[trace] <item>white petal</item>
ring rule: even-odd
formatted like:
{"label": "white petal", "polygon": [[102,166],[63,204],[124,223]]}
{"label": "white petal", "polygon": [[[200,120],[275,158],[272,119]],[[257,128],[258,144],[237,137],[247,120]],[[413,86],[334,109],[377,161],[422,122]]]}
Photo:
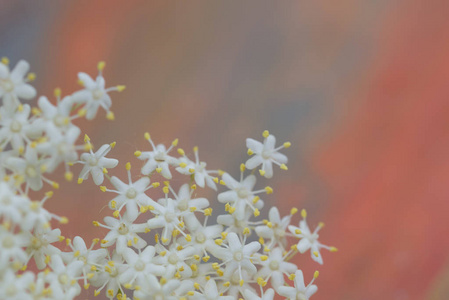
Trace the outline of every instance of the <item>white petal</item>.
{"label": "white petal", "polygon": [[264,160],[262,158],[260,155],[255,155],[247,160],[245,164],[246,168],[250,169],[251,170],[257,167],[261,164],[262,164]]}
{"label": "white petal", "polygon": [[29,69],[29,63],[23,60],[20,60],[11,72],[11,80],[15,83],[22,82],[25,76]]}
{"label": "white petal", "polygon": [[36,95],[36,91],[34,87],[28,84],[20,84],[20,85],[15,87],[15,91],[18,97],[24,99],[28,100],[34,98]]}
{"label": "white petal", "polygon": [[253,152],[257,153],[261,153],[263,150],[263,144],[258,141],[255,140],[251,138],[247,138],[246,140],[246,144],[247,148],[251,149]]}

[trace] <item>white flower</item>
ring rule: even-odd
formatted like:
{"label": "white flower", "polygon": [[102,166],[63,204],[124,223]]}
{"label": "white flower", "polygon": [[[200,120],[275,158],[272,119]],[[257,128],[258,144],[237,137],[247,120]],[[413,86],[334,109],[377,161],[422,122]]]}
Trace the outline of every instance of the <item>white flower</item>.
{"label": "white flower", "polygon": [[169,279],[174,277],[178,279],[183,278],[188,278],[192,276],[192,270],[186,262],[187,260],[192,259],[195,253],[195,249],[190,246],[184,248],[173,243],[172,243],[168,250],[160,244],[156,244],[156,250],[159,255],[154,260],[157,264],[165,266],[166,270],[165,277]]}
{"label": "white flower", "polygon": [[42,175],[48,170],[48,159],[42,158],[39,157],[36,149],[31,147],[32,146],[27,146],[23,158],[15,157],[10,157],[6,159],[5,163],[6,167],[14,171],[18,175],[22,176],[26,184],[26,192],[30,188],[35,191],[40,190],[43,186],[43,181],[48,183],[57,188],[56,184]]}
{"label": "white flower", "polygon": [[79,84],[80,83],[84,86],[83,90],[75,92],[72,96],[72,100],[77,103],[85,104],[85,108],[87,111],[86,115],[86,119],[91,120],[95,117],[100,106],[108,113],[108,118],[113,119],[113,115],[111,115],[110,109],[112,102],[110,96],[107,94],[112,91],[123,91],[125,87],[124,86],[120,86],[105,88],[105,81],[102,75],[102,70],[104,67],[104,63],[100,62],[98,66],[99,74],[95,81],[87,74],[82,72],[78,73]]}
{"label": "white flower", "polygon": [[114,251],[111,259],[105,262],[98,270],[98,272],[90,273],[95,275],[89,280],[93,285],[100,288],[95,290],[94,296],[98,296],[103,288],[106,288],[106,296],[110,299],[114,298],[116,294],[120,291],[124,296],[125,294],[120,282],[120,274],[123,274],[127,267],[123,262],[122,256]]}
{"label": "white flower", "polygon": [[218,292],[217,285],[214,279],[210,278],[202,290],[201,293],[197,292],[193,292],[195,294],[188,299],[197,300],[234,300],[236,299],[232,296],[223,296]]}
{"label": "white flower", "polygon": [[70,96],[67,96],[60,100],[58,95],[57,99],[58,101],[56,105],[51,104],[47,97],[41,96],[38,101],[38,105],[42,113],[41,117],[38,121],[43,123],[43,126],[47,129],[53,127],[58,129],[64,131],[68,129],[72,126],[71,120],[77,116],[71,118],[71,111],[73,104],[73,102]]}
{"label": "white flower", "polygon": [[198,147],[194,147],[195,163],[186,157],[184,151],[180,151],[183,155],[179,160],[179,166],[175,169],[180,173],[185,175],[189,175],[193,174],[196,184],[204,189],[206,183],[208,187],[209,187],[215,190],[217,189],[214,180],[216,177],[209,175],[213,173],[218,173],[218,171],[207,171],[206,168],[207,164],[199,160]]}
{"label": "white flower", "polygon": [[246,300],[273,300],[275,294],[273,289],[269,288],[271,289],[266,290],[261,297],[249,290],[245,290],[243,294]]}
{"label": "white flower", "polygon": [[[94,153],[91,149],[89,153],[85,153],[81,154],[79,163],[85,164],[80,173],[78,181],[80,183],[84,180],[89,179],[89,173],[92,174],[92,177],[95,184],[98,185],[102,184],[104,180],[104,173],[107,172],[107,169],[116,167],[118,163],[118,160],[104,157],[109,153],[113,146],[109,144],[104,144]],[[90,142],[86,139],[88,143]]]}
{"label": "white flower", "polygon": [[97,222],[93,222],[96,226],[100,226],[106,228],[110,230],[105,237],[101,242],[102,247],[107,247],[112,246],[115,242],[116,246],[117,253],[122,254],[126,248],[132,246],[138,249],[144,248],[147,243],[136,233],[141,233],[147,231],[147,224],[133,224],[137,217],[131,217],[126,211],[122,217],[121,215],[119,220],[108,216],[104,218],[105,226]]}
{"label": "white flower", "polygon": [[144,286],[150,276],[153,280],[157,278],[155,276],[163,276],[166,270],[164,266],[155,264],[153,261],[156,250],[154,247],[149,245],[141,252],[137,253],[133,250],[127,247],[122,255],[127,263],[128,268],[124,272],[120,274],[120,282],[124,284]]}
{"label": "white flower", "polygon": [[116,190],[112,190],[103,188],[104,191],[114,192],[119,194],[109,202],[109,208],[120,211],[126,204],[126,210],[128,214],[131,218],[136,218],[139,212],[138,208],[146,210],[149,205],[154,205],[155,203],[152,199],[145,194],[145,191],[152,187],[150,184],[150,179],[147,177],[143,177],[139,179],[133,183],[131,177],[130,170],[130,166],[131,165],[127,164],[128,180],[128,184],[121,181],[121,180],[114,176],[110,178],[110,181],[114,186]]}
{"label": "white flower", "polygon": [[323,264],[323,260],[319,249],[324,248],[334,252],[338,250],[334,247],[326,246],[318,242],[319,235],[318,234],[319,230],[325,225],[321,222],[312,233],[307,225],[306,218],[307,214],[305,210],[302,210],[301,214],[304,219],[299,222],[299,227],[294,226],[290,225],[288,228],[294,236],[300,239],[297,245],[297,248],[301,254],[310,249],[312,259],[320,264]]}
{"label": "white flower", "polygon": [[30,300],[34,299],[30,293],[31,288],[34,282],[34,274],[28,271],[23,274],[16,274],[10,269],[6,269],[4,274],[0,278],[0,289],[4,298],[1,299],[16,300]]}
{"label": "white flower", "polygon": [[70,262],[66,265],[59,254],[56,254],[51,256],[49,264],[52,270],[47,276],[47,279],[50,283],[50,287],[52,290],[52,295],[56,298],[60,298],[57,296],[63,296],[67,292],[72,293],[75,295],[79,294],[81,290],[78,281],[83,266],[83,262],[78,260]]}
{"label": "white flower", "polygon": [[250,155],[254,154],[254,156],[247,160],[246,164],[245,164],[248,169],[253,169],[257,167],[262,164],[262,168],[260,170],[261,175],[267,178],[271,178],[273,175],[273,170],[272,163],[279,165],[282,169],[287,170],[286,164],[288,159],[285,155],[278,152],[281,148],[288,148],[291,144],[288,142],[284,143],[282,146],[275,148],[276,138],[272,135],[270,135],[268,131],[264,131],[263,135],[265,139],[264,140],[263,144],[253,139],[249,138],[246,141],[248,152]]}
{"label": "white flower", "polygon": [[291,221],[291,214],[282,218],[281,220],[278,208],[274,206],[269,210],[268,222],[265,223],[265,225],[257,226],[255,230],[258,236],[264,239],[269,239],[271,243],[264,245],[269,249],[274,246],[278,245],[285,249],[287,245],[286,232],[287,228]]}
{"label": "white flower", "polygon": [[257,191],[252,191],[256,183],[256,178],[254,175],[250,175],[243,179],[243,172],[239,182],[232,178],[228,173],[224,173],[222,177],[223,183],[231,190],[223,192],[218,195],[218,201],[221,203],[230,203],[232,204],[229,209],[229,212],[232,213],[237,220],[243,220],[245,213],[247,207],[248,207],[257,214],[258,210],[263,207],[263,201],[258,198],[259,197],[255,198],[258,193],[263,193],[268,191],[265,189]]}
{"label": "white flower", "polygon": [[0,147],[3,149],[10,143],[12,147],[15,151],[21,152],[24,150],[25,142],[31,142],[31,139],[39,137],[42,132],[42,126],[35,122],[33,123],[28,119],[30,114],[31,109],[29,105],[24,105],[19,107],[21,109],[13,110],[7,109],[4,107],[0,107]]}
{"label": "white flower", "polygon": [[9,185],[5,182],[0,182],[0,218],[3,218],[3,220],[10,221],[14,222],[16,224],[20,224],[22,220],[22,209],[30,202],[27,198],[16,194]]}
{"label": "white flower", "polygon": [[28,235],[24,232],[15,233],[8,230],[3,226],[0,226],[0,243],[1,247],[0,256],[0,269],[6,268],[8,264],[12,261],[18,262],[22,264],[27,262],[27,257],[26,253],[23,248],[27,246],[30,243]]}
{"label": "white flower", "polygon": [[263,267],[258,270],[256,277],[262,277],[266,281],[271,278],[271,286],[276,287],[284,285],[284,275],[288,275],[295,272],[297,269],[297,265],[285,261],[286,256],[283,255],[283,249],[279,248],[273,248],[268,254],[268,256],[263,256],[259,255],[260,263]]}
{"label": "white flower", "polygon": [[152,280],[150,277],[145,285],[141,287],[141,289],[134,291],[134,299],[151,300],[179,300],[183,298],[181,297],[187,298],[187,293],[193,289],[193,283],[189,281],[180,281],[176,279],[172,279],[168,280],[162,284],[156,280]]}
{"label": "white flower", "polygon": [[151,139],[149,134],[145,132],[145,138],[151,145],[154,151],[146,151],[142,152],[138,151],[135,152],[135,156],[141,160],[147,160],[143,166],[141,170],[143,175],[148,175],[154,171],[161,174],[164,178],[171,179],[172,177],[169,166],[177,164],[177,159],[168,155],[169,152],[177,145],[178,141],[177,139],[172,142],[171,146],[167,149],[164,145],[160,144],[156,146]]}
{"label": "white flower", "polygon": [[223,226],[218,224],[213,225],[209,226],[203,226],[196,218],[189,221],[191,222],[186,222],[186,226],[189,231],[191,236],[191,240],[187,241],[184,237],[177,241],[182,245],[189,245],[195,249],[195,253],[200,256],[207,256],[207,252],[209,248],[215,244],[213,239],[219,238],[223,230]]}
{"label": "white flower", "polygon": [[28,73],[29,68],[29,64],[24,60],[20,60],[16,65],[14,69],[10,73],[8,66],[1,62],[0,63],[0,98],[3,97],[4,105],[10,108],[15,108],[20,104],[19,99],[30,100],[36,96],[36,90],[31,85],[27,84],[27,80],[24,80],[25,75]]}
{"label": "white flower", "polygon": [[61,240],[61,230],[59,228],[47,231],[42,229],[35,230],[29,237],[30,243],[26,251],[29,256],[34,258],[37,268],[41,270],[45,268],[47,264],[45,260],[46,256],[50,256],[56,254],[60,254],[61,250],[51,244]]}
{"label": "white flower", "polygon": [[224,248],[216,249],[211,249],[211,253],[216,257],[223,261],[223,263],[226,267],[224,272],[225,276],[231,276],[237,269],[239,274],[241,282],[240,283],[242,286],[244,282],[241,273],[242,269],[246,270],[250,275],[254,274],[258,271],[256,267],[252,261],[253,255],[259,250],[261,246],[259,242],[251,242],[248,244],[242,244],[242,243],[236,233],[230,232],[226,238],[227,244],[222,244]]}
{"label": "white flower", "polygon": [[317,289],[318,289],[316,285],[313,285],[314,280],[317,278],[319,272],[315,272],[314,277],[310,283],[306,287],[304,281],[303,273],[301,270],[297,270],[295,274],[294,283],[295,287],[286,286],[282,286],[278,288],[278,293],[282,296],[287,297],[288,300],[309,300],[312,295],[316,293]]}

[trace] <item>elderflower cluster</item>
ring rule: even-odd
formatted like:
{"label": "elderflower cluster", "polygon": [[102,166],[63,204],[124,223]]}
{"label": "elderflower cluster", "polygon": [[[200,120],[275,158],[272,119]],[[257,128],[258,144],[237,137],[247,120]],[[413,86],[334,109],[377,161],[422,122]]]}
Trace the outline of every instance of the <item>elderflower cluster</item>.
{"label": "elderflower cluster", "polygon": [[[263,142],[248,138],[246,142],[249,159],[240,165],[240,174],[237,178],[227,172],[207,168],[207,164],[200,160],[198,147],[194,147],[192,155],[179,147],[177,138],[168,146],[155,143],[148,132],[143,134],[148,146],[134,153],[139,168],[132,168],[130,161],[125,164],[126,178],[113,177],[110,170],[119,164],[118,160],[108,157],[116,142],[105,144],[96,150],[86,134],[82,143],[77,144],[82,130],[72,122],[79,118],[94,119],[100,106],[106,111],[106,117],[112,121],[110,91],[124,91],[124,86],[106,87],[102,72],[105,65],[102,61],[98,65],[99,74],[95,80],[85,73],[77,74],[82,89],[66,96],[56,89],[54,103],[44,96],[39,97],[36,107],[21,103],[36,97],[36,91],[29,83],[36,78],[25,61],[21,61],[10,71],[8,59],[0,61],[0,97],[3,101],[0,111],[0,190],[0,289],[7,299],[74,299],[83,289],[92,289],[94,297],[103,293],[107,298],[123,300],[129,299],[208,300],[255,299],[272,300],[277,294],[292,300],[307,300],[318,290],[314,282],[318,275],[317,270],[310,280],[305,280],[302,272],[295,263],[298,254],[310,252],[310,257],[319,264],[323,263],[321,249],[337,251],[318,242],[322,222],[313,231],[308,227],[306,210],[301,210],[301,221],[295,221],[296,208],[292,208],[288,215],[282,217],[277,207],[270,205],[266,210],[267,219],[262,218],[261,211],[274,190],[269,186],[255,188],[259,175],[268,178],[274,177],[273,164],[287,171],[287,157],[280,151],[291,146],[289,141],[276,148],[276,138],[267,131],[263,131]],[[74,176],[72,170],[79,165],[78,185],[91,178],[104,194],[111,214],[100,221],[93,221],[93,226],[105,229],[97,232],[101,237],[87,243],[82,237],[65,238],[57,226],[68,222],[67,218],[55,215],[44,208],[44,203],[54,195],[52,191],[43,192],[42,197],[35,200],[30,195],[30,189],[38,193],[45,188],[58,188],[59,184],[51,179],[51,175],[60,164],[65,165],[65,179],[71,182]],[[33,264],[40,270],[37,274],[27,270],[27,266]],[[216,197],[206,196],[210,194],[206,189],[217,192]],[[221,204],[222,208],[212,211]]]}

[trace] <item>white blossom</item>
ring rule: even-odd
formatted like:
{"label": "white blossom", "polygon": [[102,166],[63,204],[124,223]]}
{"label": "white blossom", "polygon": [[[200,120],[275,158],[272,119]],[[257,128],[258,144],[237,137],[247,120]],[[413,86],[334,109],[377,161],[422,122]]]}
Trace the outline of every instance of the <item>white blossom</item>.
{"label": "white blossom", "polygon": [[282,296],[287,297],[288,300],[309,300],[312,295],[316,293],[317,289],[318,289],[316,285],[313,285],[314,280],[319,275],[316,271],[314,277],[310,283],[306,286],[304,282],[303,272],[301,270],[297,270],[295,274],[294,283],[294,287],[286,286],[280,286],[278,289],[278,293]]}
{"label": "white blossom", "polygon": [[30,100],[36,96],[36,90],[32,86],[27,83],[28,80],[24,79],[30,68],[29,63],[21,59],[16,65],[12,71],[10,71],[8,66],[2,62],[0,62],[0,98],[4,97],[3,98],[3,104],[9,108],[13,108],[17,107],[20,103],[18,98],[25,100]]}

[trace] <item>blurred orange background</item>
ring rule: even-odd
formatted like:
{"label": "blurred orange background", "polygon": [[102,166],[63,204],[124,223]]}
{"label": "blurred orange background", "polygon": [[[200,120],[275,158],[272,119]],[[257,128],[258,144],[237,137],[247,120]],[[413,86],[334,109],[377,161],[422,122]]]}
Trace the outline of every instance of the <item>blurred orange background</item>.
{"label": "blurred orange background", "polygon": [[[315,269],[320,270],[319,291],[312,299],[353,300],[395,299],[400,300],[449,299],[449,96],[449,4],[448,0],[368,1],[343,0],[337,1],[309,1],[0,1],[0,56],[7,56],[13,64],[22,58],[27,59],[38,76],[35,84],[40,95],[51,95],[54,88],[59,87],[68,94],[76,90],[76,73],[81,70],[96,76],[96,63],[101,60],[106,60],[105,77],[109,85],[126,84],[126,91],[112,96],[116,121],[103,120],[104,112],[93,122],[77,123],[99,144],[117,141],[113,157],[120,157],[121,163],[114,173],[123,174],[124,163],[129,160],[138,165],[131,153],[148,146],[142,134],[149,130],[155,141],[166,144],[178,136],[184,149],[200,146],[200,156],[212,168],[222,168],[236,175],[240,163],[246,159],[245,137],[261,137],[262,130],[269,129],[281,142],[290,140],[294,146],[284,152],[289,156],[289,172],[275,170],[275,178],[268,183],[275,188],[274,199],[285,215],[292,206],[307,208],[312,227],[320,221],[327,223],[320,235],[322,242],[340,248],[338,253],[324,253],[324,266],[319,266],[306,257],[299,257],[298,263],[310,280]],[[91,225],[91,220],[100,220],[107,212],[104,208],[109,198],[89,181],[80,186],[67,182],[47,204],[55,213],[69,216],[71,223],[63,228],[65,236],[83,235],[89,239],[103,234]],[[92,298],[92,292],[80,298]]]}

